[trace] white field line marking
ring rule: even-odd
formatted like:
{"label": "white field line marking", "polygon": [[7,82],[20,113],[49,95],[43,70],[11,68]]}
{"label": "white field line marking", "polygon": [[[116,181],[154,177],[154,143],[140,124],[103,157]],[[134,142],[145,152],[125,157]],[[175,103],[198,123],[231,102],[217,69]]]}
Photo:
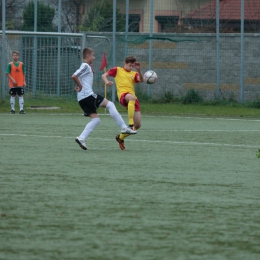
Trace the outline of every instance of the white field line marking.
{"label": "white field line marking", "polygon": [[[213,146],[220,146],[231,147],[250,148],[259,148],[259,146],[247,145],[240,145],[221,143],[212,143],[204,142],[206,143],[196,142],[191,142],[177,141],[157,140],[138,140],[130,139],[126,141],[134,142],[138,142],[157,143],[178,144],[187,145],[197,145],[208,146],[206,145]],[[0,134],[0,136],[11,136],[28,137],[47,138],[60,138],[69,139],[73,139],[76,137],[57,136],[36,135],[16,134]],[[93,140],[97,140],[110,141],[115,139],[99,138],[90,138]]]}
{"label": "white field line marking", "polygon": [[[241,118],[236,118],[216,117],[210,117],[184,116],[164,115],[143,115],[142,113],[142,118],[148,117],[157,118],[170,118],[187,119],[212,120],[216,120],[235,121],[245,121],[256,122],[260,122],[260,119],[256,119],[252,118],[253,119]],[[30,115],[37,115],[56,116],[79,116],[83,117],[83,114],[79,113],[56,113],[52,114],[46,113],[30,113]],[[16,116],[14,115],[7,114],[3,113],[0,113],[0,116]],[[97,115],[110,117],[110,114],[106,114],[100,113]],[[128,115],[126,114],[121,113],[122,116],[124,117],[128,117]]]}
{"label": "white field line marking", "polygon": [[158,129],[154,130],[145,130],[146,132],[148,131],[152,132],[156,131],[161,132],[169,132],[167,131],[172,132],[260,132],[260,128],[259,130],[184,130],[178,129],[180,130],[176,129],[169,129],[165,130],[167,129],[159,130],[161,129]]}
{"label": "white field line marking", "polygon": [[251,121],[260,122],[260,119],[253,119],[255,118],[250,119],[244,118],[237,118],[215,117],[205,117],[189,116],[191,117],[185,116],[166,116],[168,115],[164,116],[160,115],[161,116],[145,115],[141,117],[153,117],[172,118],[176,118],[180,119],[184,118],[185,119],[189,119],[210,120],[218,120],[235,121]]}

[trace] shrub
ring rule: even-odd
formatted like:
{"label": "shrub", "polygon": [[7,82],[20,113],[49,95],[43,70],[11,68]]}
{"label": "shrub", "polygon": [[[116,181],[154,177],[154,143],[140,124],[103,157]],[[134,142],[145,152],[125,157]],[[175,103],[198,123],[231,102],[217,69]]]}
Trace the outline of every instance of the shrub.
{"label": "shrub", "polygon": [[164,92],[161,96],[157,97],[154,101],[156,103],[179,103],[179,99],[175,97],[174,96],[171,92],[167,91],[169,92]]}
{"label": "shrub", "polygon": [[189,89],[183,97],[181,97],[181,103],[186,104],[190,104],[203,102],[203,99],[198,92],[199,91],[197,91],[193,89]]}
{"label": "shrub", "polygon": [[152,98],[147,94],[149,93],[147,93],[142,89],[138,86],[139,87],[136,87],[135,91],[136,95],[138,98],[138,100],[142,102],[147,101],[151,101]]}
{"label": "shrub", "polygon": [[245,104],[246,107],[256,108],[260,108],[260,100],[256,100],[252,102],[250,102]]}

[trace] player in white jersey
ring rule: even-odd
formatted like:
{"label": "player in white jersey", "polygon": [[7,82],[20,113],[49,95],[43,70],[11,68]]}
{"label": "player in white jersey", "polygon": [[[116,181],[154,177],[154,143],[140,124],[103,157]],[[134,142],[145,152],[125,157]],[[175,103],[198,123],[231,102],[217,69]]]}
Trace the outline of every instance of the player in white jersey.
{"label": "player in white jersey", "polygon": [[97,127],[100,122],[97,112],[97,108],[101,106],[108,109],[111,116],[117,123],[121,129],[121,133],[130,134],[136,134],[137,132],[129,127],[127,127],[121,116],[117,110],[113,102],[108,100],[102,96],[94,93],[92,88],[93,82],[93,75],[92,66],[95,59],[94,50],[90,48],[85,48],[83,51],[83,62],[80,67],[72,76],[73,80],[76,84],[75,90],[77,91],[77,100],[85,115],[90,117],[91,121],[86,125],[83,131],[75,140],[79,145],[83,149],[87,151],[86,140],[93,130]]}

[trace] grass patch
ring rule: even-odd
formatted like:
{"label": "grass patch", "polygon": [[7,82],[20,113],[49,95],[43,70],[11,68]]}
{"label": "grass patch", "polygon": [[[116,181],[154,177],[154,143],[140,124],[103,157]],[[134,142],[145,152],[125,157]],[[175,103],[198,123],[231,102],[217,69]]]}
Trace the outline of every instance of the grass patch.
{"label": "grass patch", "polygon": [[[260,117],[260,108],[259,102],[256,101],[251,103],[240,104],[235,102],[221,101],[216,101],[187,104],[178,103],[177,101],[174,103],[158,103],[154,101],[141,101],[141,108],[142,114],[165,115],[175,115],[208,116],[240,117]],[[29,99],[25,97],[25,104],[24,108],[27,113],[82,113],[77,101],[76,100],[58,99],[43,99]],[[0,113],[9,113],[10,109],[9,99],[8,101],[0,103]],[[44,110],[30,109],[31,106],[51,106],[58,107],[61,109],[48,109]],[[124,114],[127,113],[126,109],[117,102],[114,102],[119,112]],[[16,112],[19,108],[18,105],[18,101],[16,98]],[[104,109],[100,108],[98,113],[103,113]]]}
{"label": "grass patch", "polygon": [[[120,130],[117,124],[107,115],[100,115],[101,123],[89,137],[87,141],[88,151],[83,151],[73,140],[83,129],[88,119],[79,114],[37,114],[28,112],[25,116],[0,114],[1,164],[0,185],[1,189],[0,212],[0,259],[38,260],[53,259],[129,260],[186,259],[212,260],[227,259],[243,260],[259,258],[260,225],[259,200],[260,193],[259,172],[259,160],[256,156],[259,137],[259,121],[255,120],[221,118],[213,119],[199,117],[143,116],[143,125],[137,135],[127,137],[125,141],[126,150],[122,152],[114,138]],[[152,105],[144,103],[144,111],[146,104],[150,109]],[[194,105],[181,108],[193,108]]]}
{"label": "grass patch", "polygon": [[244,107],[228,107],[223,105],[213,106],[215,105],[192,104],[152,104],[142,103],[142,109],[143,113],[157,114],[178,115],[190,115],[197,116],[195,115],[204,116],[213,116],[236,117],[260,117],[260,110],[256,108]]}

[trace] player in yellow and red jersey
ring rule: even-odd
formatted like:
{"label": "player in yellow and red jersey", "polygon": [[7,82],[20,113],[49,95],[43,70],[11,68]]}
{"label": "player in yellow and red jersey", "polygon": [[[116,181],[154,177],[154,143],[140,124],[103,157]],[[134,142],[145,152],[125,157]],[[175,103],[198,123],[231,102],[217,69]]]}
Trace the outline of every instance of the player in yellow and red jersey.
{"label": "player in yellow and red jersey", "polygon": [[[135,84],[139,82],[143,82],[143,76],[141,70],[141,65],[134,56],[127,56],[124,63],[124,67],[116,67],[112,68],[102,75],[102,78],[105,83],[110,86],[114,83],[108,80],[108,76],[115,78],[116,85],[118,98],[121,105],[127,108],[128,114],[129,126],[136,130],[141,127],[141,121],[140,104],[138,99],[135,93]],[[121,149],[124,150],[125,148],[124,143],[124,139],[130,134],[121,134],[116,136],[116,139]],[[132,71],[135,67],[136,71]]]}

